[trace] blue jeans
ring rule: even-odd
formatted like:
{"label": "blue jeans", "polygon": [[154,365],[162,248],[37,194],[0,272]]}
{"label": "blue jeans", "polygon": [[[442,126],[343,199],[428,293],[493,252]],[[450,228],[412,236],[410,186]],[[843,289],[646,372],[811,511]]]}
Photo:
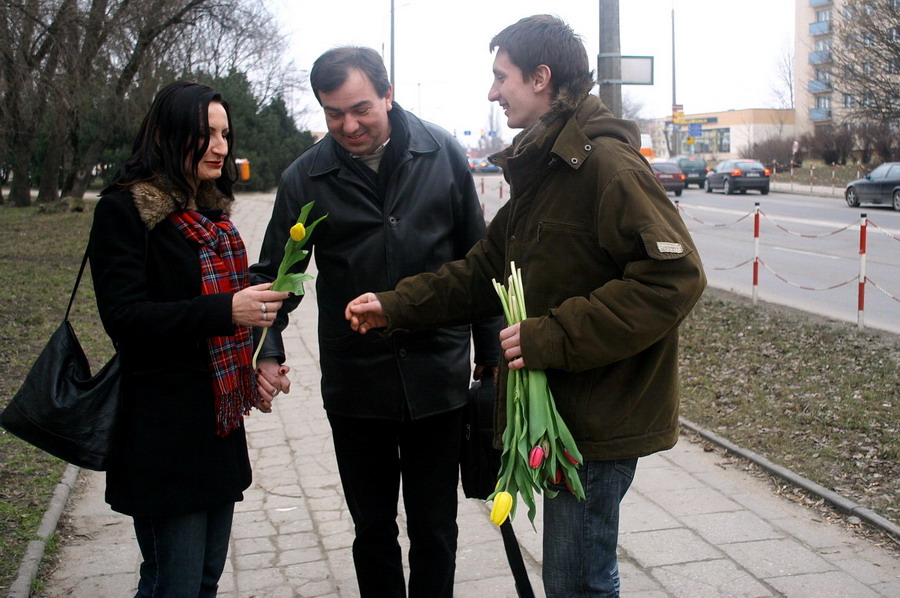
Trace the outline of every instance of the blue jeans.
{"label": "blue jeans", "polygon": [[563,486],[552,486],[560,492],[555,498],[544,497],[543,580],[547,598],[618,598],[620,585],[616,552],[618,535],[620,503],[632,483],[638,459],[613,461],[588,461],[579,468],[579,476],[585,491],[586,501],[579,501]]}
{"label": "blue jeans", "polygon": [[234,502],[203,511],[184,515],[153,517],[134,517],[134,526],[143,561],[140,567],[140,580],[135,598],[204,598],[216,596],[219,579],[224,569],[233,518]]}

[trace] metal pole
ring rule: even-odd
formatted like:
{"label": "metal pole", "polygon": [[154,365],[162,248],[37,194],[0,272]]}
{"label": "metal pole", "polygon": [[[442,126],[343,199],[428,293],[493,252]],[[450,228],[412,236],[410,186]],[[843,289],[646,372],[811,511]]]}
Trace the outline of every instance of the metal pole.
{"label": "metal pole", "polygon": [[622,117],[621,83],[607,83],[603,81],[621,81],[621,60],[619,18],[619,0],[599,0],[599,44],[598,67],[597,71],[599,87],[598,92],[599,97],[616,117]]}
{"label": "metal pole", "polygon": [[394,14],[394,0],[391,0],[390,23],[390,80],[392,87],[396,88],[394,65],[394,50],[395,46],[394,39],[394,33],[395,29],[394,24],[395,19]]}
{"label": "metal pole", "polygon": [[675,50],[675,18],[674,1],[671,13],[672,47],[672,94],[673,116],[672,152],[675,156],[681,154],[680,126],[674,123],[674,108],[677,104],[676,93],[676,73]]}

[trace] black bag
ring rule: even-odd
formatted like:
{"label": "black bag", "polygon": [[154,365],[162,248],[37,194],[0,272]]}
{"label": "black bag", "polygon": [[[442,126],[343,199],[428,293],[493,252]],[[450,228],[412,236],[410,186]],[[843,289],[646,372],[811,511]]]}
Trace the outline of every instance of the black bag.
{"label": "black bag", "polygon": [[120,392],[119,358],[117,353],[95,376],[91,375],[89,363],[68,318],[88,257],[86,250],[63,321],[51,337],[27,375],[23,384],[0,416],[0,426],[21,439],[61,459],[78,466],[99,471],[105,470],[114,439],[116,416]]}
{"label": "black bag", "polygon": [[474,381],[470,387],[464,415],[463,433],[460,460],[460,475],[465,497],[485,500],[496,488],[500,466],[500,451],[493,448],[493,415],[495,396],[495,383],[493,377],[489,375],[482,380]]}

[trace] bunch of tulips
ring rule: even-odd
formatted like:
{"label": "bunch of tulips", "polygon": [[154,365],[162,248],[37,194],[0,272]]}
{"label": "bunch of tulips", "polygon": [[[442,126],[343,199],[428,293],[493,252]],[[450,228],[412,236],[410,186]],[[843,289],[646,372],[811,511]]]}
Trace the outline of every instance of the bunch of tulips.
{"label": "bunch of tulips", "polygon": [[[582,457],[567,426],[557,411],[544,371],[525,368],[509,371],[506,398],[506,427],[502,435],[503,448],[499,478],[495,492],[486,499],[493,502],[490,518],[493,523],[499,526],[509,517],[515,517],[517,493],[529,508],[529,518],[533,524],[536,511],[533,491],[543,492],[552,497],[558,493],[548,485],[562,483],[579,499],[584,499],[584,491],[577,472]],[[493,284],[501,300],[507,325],[513,325],[527,318],[520,270],[511,262],[511,273],[506,288],[494,279]]]}
{"label": "bunch of tulips", "polygon": [[[307,227],[305,222],[315,202],[309,202],[302,207],[296,222],[291,228],[285,246],[283,258],[272,286],[271,290],[275,291],[290,292],[296,295],[304,295],[304,282],[313,280],[314,276],[304,273],[289,273],[290,268],[307,256],[309,251],[302,248],[308,241],[316,225],[328,216],[326,214],[319,218]],[[269,328],[264,328],[257,347],[252,359],[252,365],[255,370],[257,366],[257,359]]]}

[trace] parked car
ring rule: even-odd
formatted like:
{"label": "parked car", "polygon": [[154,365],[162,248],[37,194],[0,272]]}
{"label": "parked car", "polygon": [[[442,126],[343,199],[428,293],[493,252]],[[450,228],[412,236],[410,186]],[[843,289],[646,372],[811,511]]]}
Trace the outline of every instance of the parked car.
{"label": "parked car", "polygon": [[858,207],[861,203],[884,204],[892,204],[894,210],[900,211],[900,162],[888,162],[880,165],[860,179],[850,182],[845,188],[845,200],[850,207]]}
{"label": "parked car", "polygon": [[473,172],[488,173],[494,173],[501,172],[501,168],[491,162],[486,158],[470,158],[470,168]]}
{"label": "parked car", "polygon": [[674,192],[676,197],[680,197],[685,186],[685,175],[675,163],[664,161],[655,161],[650,164],[652,169],[660,181],[667,192]]}
{"label": "parked car", "polygon": [[704,186],[707,193],[720,188],[725,194],[731,194],[735,192],[746,193],[747,189],[757,190],[763,195],[769,194],[771,171],[758,161],[746,159],[724,160],[706,174]]}
{"label": "parked car", "polygon": [[688,188],[690,184],[696,184],[698,188],[703,188],[706,175],[709,170],[705,159],[699,156],[677,156],[671,159],[681,170],[685,175],[685,188]]}

